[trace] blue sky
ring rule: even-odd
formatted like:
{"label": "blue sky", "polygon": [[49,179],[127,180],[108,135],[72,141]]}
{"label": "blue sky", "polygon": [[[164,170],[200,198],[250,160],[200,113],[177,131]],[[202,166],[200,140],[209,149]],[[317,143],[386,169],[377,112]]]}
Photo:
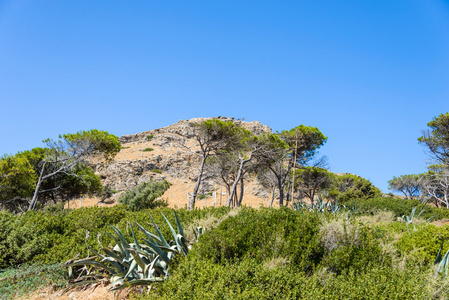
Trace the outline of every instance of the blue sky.
{"label": "blue sky", "polygon": [[123,1],[0,0],[0,154],[10,154],[40,146],[43,139],[56,137],[60,134],[95,128],[119,135],[136,133],[169,125],[183,119],[198,117],[225,116],[260,121],[275,130],[290,129],[301,124],[317,127],[330,139],[320,152],[328,156],[331,170],[335,172],[348,172],[364,176],[387,193],[387,181],[394,176],[425,172],[427,157],[417,139],[432,117],[449,111],[449,2],[440,0],[356,1],[158,1],[143,0]]}

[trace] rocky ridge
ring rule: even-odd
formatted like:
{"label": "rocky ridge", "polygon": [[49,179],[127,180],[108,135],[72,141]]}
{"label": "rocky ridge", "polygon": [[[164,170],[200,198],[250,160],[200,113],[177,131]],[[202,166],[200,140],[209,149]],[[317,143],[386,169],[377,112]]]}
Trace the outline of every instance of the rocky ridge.
{"label": "rocky ridge", "polygon": [[[181,198],[185,199],[185,194],[190,191],[197,177],[200,154],[199,148],[194,138],[193,127],[194,123],[213,118],[195,118],[188,120],[181,120],[173,125],[136,134],[120,136],[119,140],[122,144],[122,149],[116,157],[114,162],[106,165],[96,165],[96,173],[102,178],[102,183],[117,191],[123,191],[150,180],[161,180],[166,179],[175,185],[168,191],[173,190],[185,190]],[[219,117],[224,121],[232,121],[256,134],[261,134],[265,132],[271,132],[271,128],[257,121],[247,122],[231,118]],[[245,199],[250,192],[256,198],[265,198],[265,192],[254,182],[250,182],[245,193]],[[217,189],[217,183],[210,179],[206,179],[201,192],[208,192]]]}

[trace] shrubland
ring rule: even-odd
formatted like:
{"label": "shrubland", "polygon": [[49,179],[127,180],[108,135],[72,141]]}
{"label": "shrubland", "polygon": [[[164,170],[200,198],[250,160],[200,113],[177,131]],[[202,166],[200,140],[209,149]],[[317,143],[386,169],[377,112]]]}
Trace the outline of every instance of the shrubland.
{"label": "shrubland", "polygon": [[[206,297],[213,299],[275,299],[309,298],[318,299],[444,299],[447,295],[446,281],[436,271],[433,263],[441,246],[443,255],[449,248],[449,226],[437,227],[421,218],[413,220],[416,230],[408,230],[406,224],[397,218],[402,212],[409,214],[408,207],[417,203],[409,200],[389,198],[390,206],[386,205],[379,199],[365,199],[370,205],[363,206],[356,201],[359,207],[355,216],[343,208],[336,213],[307,209],[293,210],[285,207],[280,209],[243,207],[237,210],[222,207],[191,211],[180,209],[176,211],[190,242],[194,239],[191,228],[199,225],[207,229],[185,257],[178,257],[177,262],[169,267],[169,277],[163,282],[155,283],[149,292],[135,297],[146,299],[198,299]],[[0,277],[7,278],[0,285],[4,289],[13,271],[10,267],[22,265],[22,272],[44,263],[42,274],[46,272],[46,266],[76,258],[81,259],[94,254],[86,245],[96,250],[100,248],[99,242],[105,247],[112,247],[116,244],[106,232],[113,233],[110,224],[119,228],[129,242],[133,241],[130,224],[139,223],[153,231],[148,214],[149,212],[164,235],[171,236],[170,230],[161,214],[165,215],[170,223],[176,224],[172,211],[167,208],[146,209],[138,211],[128,211],[122,204],[112,207],[96,207],[73,210],[64,210],[58,207],[40,211],[30,211],[20,216],[5,212],[0,213],[0,258],[1,268],[9,268]],[[49,279],[60,286],[62,273],[49,267]],[[135,231],[138,241],[146,237],[139,231]],[[429,213],[437,213],[442,209],[430,208]],[[436,218],[445,217],[442,212]]]}

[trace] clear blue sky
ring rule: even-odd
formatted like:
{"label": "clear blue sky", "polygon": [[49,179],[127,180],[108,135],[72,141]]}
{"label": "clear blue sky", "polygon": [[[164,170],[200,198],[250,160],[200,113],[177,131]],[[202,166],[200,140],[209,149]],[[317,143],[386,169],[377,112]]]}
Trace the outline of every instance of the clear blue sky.
{"label": "clear blue sky", "polygon": [[318,127],[329,139],[320,152],[328,156],[332,172],[352,172],[368,179],[387,193],[387,181],[394,176],[425,172],[427,157],[417,139],[432,117],[449,111],[449,2],[440,0],[310,1],[164,1],[139,0],[127,1],[0,0],[0,154],[9,154],[43,145],[41,141],[46,138],[55,138],[60,134],[95,128],[119,135],[136,133],[169,125],[179,120],[197,117],[226,116],[260,121],[276,130],[290,129],[301,124]]}

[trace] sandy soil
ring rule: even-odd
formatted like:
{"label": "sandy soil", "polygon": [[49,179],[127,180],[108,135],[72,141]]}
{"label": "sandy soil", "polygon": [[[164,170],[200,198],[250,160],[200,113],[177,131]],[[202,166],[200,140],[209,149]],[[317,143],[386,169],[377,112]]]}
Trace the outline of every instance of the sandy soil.
{"label": "sandy soil", "polygon": [[85,288],[80,287],[75,289],[71,289],[67,291],[63,290],[56,290],[52,287],[48,287],[39,291],[33,293],[24,298],[19,298],[22,299],[38,300],[45,299],[52,300],[56,299],[61,300],[82,300],[86,299],[93,300],[119,300],[128,299],[130,291],[126,289],[118,291],[108,291],[109,285],[97,284],[95,285],[91,285]]}

